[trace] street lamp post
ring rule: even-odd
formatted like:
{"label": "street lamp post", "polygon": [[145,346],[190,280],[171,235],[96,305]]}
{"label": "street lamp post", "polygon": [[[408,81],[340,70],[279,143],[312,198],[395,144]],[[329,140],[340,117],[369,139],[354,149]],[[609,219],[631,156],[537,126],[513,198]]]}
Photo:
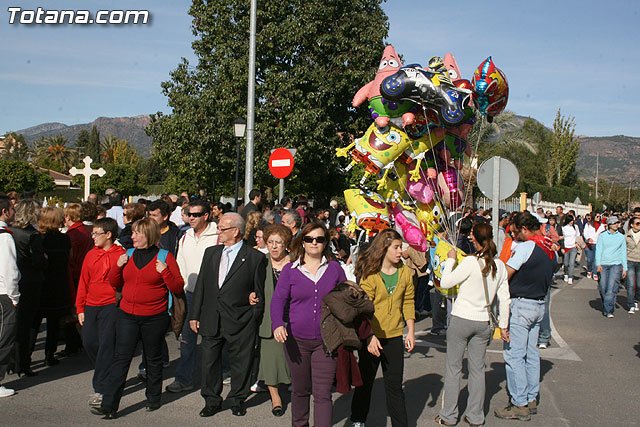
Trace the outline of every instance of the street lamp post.
{"label": "street lamp post", "polygon": [[245,120],[241,118],[237,118],[239,119],[234,120],[233,125],[234,135],[236,139],[237,144],[236,149],[236,160],[235,183],[235,189],[234,210],[236,213],[238,207],[239,175],[240,153],[240,141],[245,135],[247,124]]}
{"label": "street lamp post", "polygon": [[250,0],[250,28],[248,76],[247,122],[246,148],[245,169],[245,188],[244,190],[245,200],[248,200],[249,192],[253,189],[254,149],[255,113],[255,97],[256,75],[256,39],[257,17],[257,0]]}

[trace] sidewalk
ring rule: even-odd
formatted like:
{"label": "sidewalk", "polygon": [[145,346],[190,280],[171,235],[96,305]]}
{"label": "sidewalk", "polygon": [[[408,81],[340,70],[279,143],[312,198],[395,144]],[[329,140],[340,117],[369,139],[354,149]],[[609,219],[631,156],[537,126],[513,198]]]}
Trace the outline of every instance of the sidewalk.
{"label": "sidewalk", "polygon": [[[486,399],[487,426],[620,426],[640,426],[640,416],[637,412],[637,400],[640,395],[640,313],[627,315],[624,289],[620,293],[617,300],[623,308],[617,308],[615,319],[605,319],[600,312],[599,296],[594,281],[582,277],[570,287],[559,280],[550,305],[555,330],[551,348],[542,351],[542,376],[539,412],[530,422],[499,420],[493,414],[493,409],[506,406],[505,375],[500,340],[494,339],[487,356]],[[204,403],[199,393],[199,381],[193,392],[177,394],[163,392],[163,407],[152,413],[145,412],[144,385],[135,378],[140,356],[134,357],[117,421],[108,421],[89,413],[87,399],[92,390],[90,364],[84,355],[62,359],[60,365],[48,368],[43,365],[42,334],[34,358],[34,369],[40,373],[37,377],[17,379],[15,375],[8,376],[3,385],[17,389],[17,395],[0,400],[2,407],[1,425],[92,425],[101,424],[162,427],[179,425],[290,426],[289,396],[285,388],[281,391],[287,408],[283,418],[274,418],[267,393],[252,395],[247,402],[247,417],[233,417],[229,409],[205,420],[197,415]],[[432,426],[441,404],[440,396],[444,381],[446,338],[427,336],[432,321],[427,318],[417,322],[418,346],[405,360],[405,392],[411,425]],[[382,379],[380,372],[374,388],[368,427],[391,425],[387,415]],[[334,424],[339,426],[349,425],[351,395],[334,394]],[[167,335],[172,366],[165,370],[164,387],[172,382],[178,355],[178,344],[173,336]],[[466,393],[466,374],[462,381],[460,414],[465,410]]]}

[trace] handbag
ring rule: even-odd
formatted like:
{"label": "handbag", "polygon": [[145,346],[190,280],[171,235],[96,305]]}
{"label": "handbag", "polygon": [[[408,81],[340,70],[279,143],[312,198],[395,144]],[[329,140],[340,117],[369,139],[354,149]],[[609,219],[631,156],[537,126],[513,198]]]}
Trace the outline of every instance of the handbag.
{"label": "handbag", "polygon": [[495,314],[493,309],[494,305],[489,301],[487,280],[485,275],[483,275],[483,282],[485,297],[486,304],[489,317],[490,332],[490,336],[488,344],[491,344],[495,331],[498,326],[498,322]]}

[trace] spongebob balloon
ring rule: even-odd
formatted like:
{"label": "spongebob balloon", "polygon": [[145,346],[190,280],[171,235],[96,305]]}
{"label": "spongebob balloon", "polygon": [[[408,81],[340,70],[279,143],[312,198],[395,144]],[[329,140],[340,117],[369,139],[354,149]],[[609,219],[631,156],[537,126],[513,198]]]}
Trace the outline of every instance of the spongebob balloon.
{"label": "spongebob balloon", "polygon": [[[391,228],[391,223],[386,203],[378,194],[358,189],[348,189],[344,191],[345,202],[354,220],[350,223],[369,232],[378,232],[385,229]],[[349,231],[356,231],[354,229]]]}
{"label": "spongebob balloon", "polygon": [[385,178],[389,171],[393,166],[394,161],[406,151],[412,143],[412,141],[404,130],[391,124],[381,129],[373,122],[363,136],[355,141],[347,147],[337,149],[337,157],[347,157],[348,153],[352,156],[352,161],[345,171],[349,170],[358,163],[364,164],[365,168],[365,174],[360,181],[362,185],[370,175],[381,175]]}
{"label": "spongebob balloon", "polygon": [[[444,289],[440,287],[440,281],[444,267],[445,262],[448,257],[448,253],[454,246],[447,242],[438,238],[435,238],[436,243],[435,254],[432,258],[432,269],[434,276],[434,285],[439,292],[447,297],[454,298],[458,295],[459,285],[453,287],[448,289]],[[455,248],[457,252],[457,263],[460,263],[466,255],[462,250]]]}
{"label": "spongebob balloon", "polygon": [[382,97],[380,93],[380,83],[387,77],[397,72],[402,65],[401,61],[393,46],[388,45],[384,50],[380,64],[374,80],[369,82],[359,90],[354,97],[352,104],[355,108],[360,105],[366,100],[369,100],[369,108],[371,116],[379,127],[383,127],[387,126],[391,118],[402,118],[402,120],[398,125],[411,125],[415,119],[416,106],[413,102],[406,100],[390,101]]}

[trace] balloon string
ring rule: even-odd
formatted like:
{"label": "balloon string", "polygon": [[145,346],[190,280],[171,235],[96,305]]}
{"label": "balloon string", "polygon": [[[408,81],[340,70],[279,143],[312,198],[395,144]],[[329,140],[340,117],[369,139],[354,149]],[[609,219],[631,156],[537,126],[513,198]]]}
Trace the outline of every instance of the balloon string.
{"label": "balloon string", "polygon": [[[469,194],[472,179],[473,175],[472,164],[473,159],[476,157],[479,144],[480,140],[482,136],[483,129],[485,122],[485,116],[481,114],[480,127],[478,132],[478,136],[476,140],[475,146],[469,159],[469,173],[468,184],[465,190],[465,197],[463,203],[463,215],[467,204],[467,197]],[[472,190],[470,194],[473,199],[473,194]],[[498,213],[491,213],[495,215]]]}

